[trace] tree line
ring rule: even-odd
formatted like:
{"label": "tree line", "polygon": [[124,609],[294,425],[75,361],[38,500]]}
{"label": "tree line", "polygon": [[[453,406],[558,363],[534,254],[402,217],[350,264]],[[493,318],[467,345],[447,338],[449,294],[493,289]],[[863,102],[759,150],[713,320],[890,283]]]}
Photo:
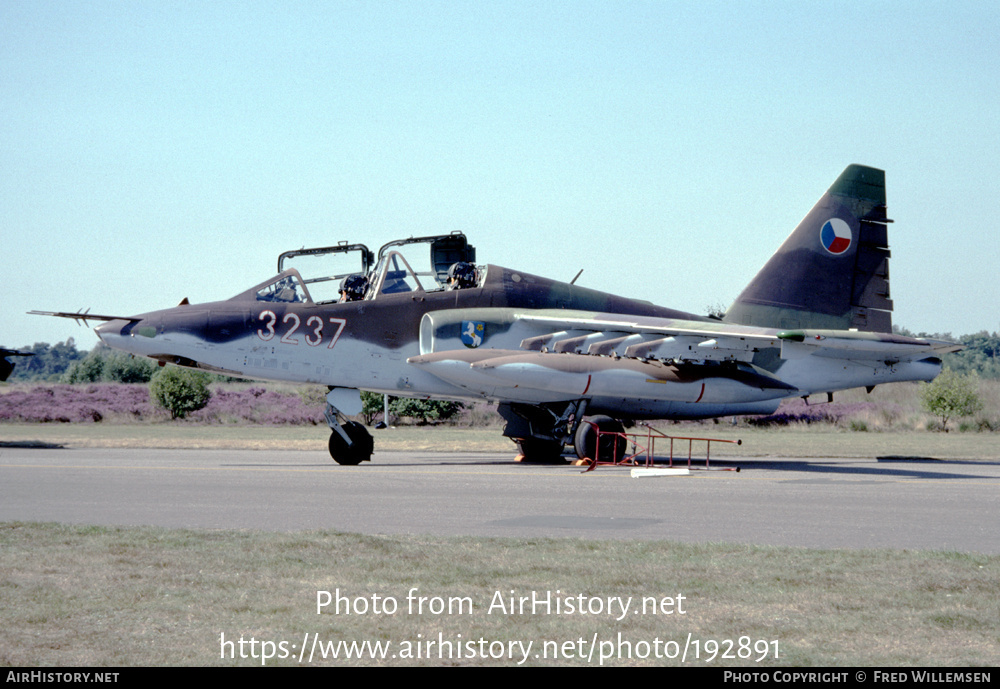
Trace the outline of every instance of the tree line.
{"label": "tree line", "polygon": [[65,341],[52,345],[45,343],[37,343],[30,347],[20,347],[19,351],[33,353],[31,357],[18,357],[9,382],[89,383],[100,382],[148,383],[157,369],[157,365],[150,359],[134,357],[127,353],[115,351],[100,343],[90,351],[77,349],[73,337]]}

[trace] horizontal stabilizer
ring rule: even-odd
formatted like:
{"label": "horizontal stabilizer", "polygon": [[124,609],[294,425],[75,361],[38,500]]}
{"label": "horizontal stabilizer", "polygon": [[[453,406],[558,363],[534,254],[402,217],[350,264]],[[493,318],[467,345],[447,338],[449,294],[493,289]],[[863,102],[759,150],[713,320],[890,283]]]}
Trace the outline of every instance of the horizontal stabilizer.
{"label": "horizontal stabilizer", "polygon": [[781,357],[787,359],[815,356],[860,360],[876,360],[911,361],[958,351],[964,348],[962,344],[944,341],[916,338],[887,334],[845,331],[804,330],[800,331],[784,331],[777,334],[781,341]]}

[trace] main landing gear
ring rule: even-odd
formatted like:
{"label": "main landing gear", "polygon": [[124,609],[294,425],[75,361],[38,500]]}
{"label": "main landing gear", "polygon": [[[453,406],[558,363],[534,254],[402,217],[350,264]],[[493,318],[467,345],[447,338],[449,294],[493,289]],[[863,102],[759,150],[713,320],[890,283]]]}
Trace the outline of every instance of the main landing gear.
{"label": "main landing gear", "polygon": [[532,405],[505,403],[498,404],[498,411],[507,422],[503,433],[517,442],[522,461],[533,463],[558,463],[564,461],[562,454],[565,445],[571,445],[580,459],[607,461],[620,461],[625,455],[627,448],[623,422],[605,415],[584,416],[587,404],[585,399],[560,405]]}
{"label": "main landing gear", "polygon": [[329,451],[332,458],[340,465],[357,465],[364,461],[370,461],[374,446],[374,440],[365,427],[358,422],[346,420],[342,412],[346,407],[349,411],[354,408],[355,402],[353,398],[357,396],[356,406],[359,413],[361,409],[359,391],[340,388],[334,388],[327,395],[327,406],[324,414],[327,422],[332,431],[329,441]]}
{"label": "main landing gear", "polygon": [[623,459],[627,448],[627,441],[624,435],[624,426],[621,421],[602,415],[596,415],[591,417],[585,417],[579,425],[574,438],[574,447],[579,458],[584,459],[619,462]]}

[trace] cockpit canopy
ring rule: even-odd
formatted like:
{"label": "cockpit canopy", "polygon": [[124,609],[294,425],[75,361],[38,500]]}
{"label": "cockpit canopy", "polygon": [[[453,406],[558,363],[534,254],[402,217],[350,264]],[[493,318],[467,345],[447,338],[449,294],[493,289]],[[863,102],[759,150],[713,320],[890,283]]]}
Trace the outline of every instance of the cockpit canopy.
{"label": "cockpit canopy", "polygon": [[296,271],[292,270],[259,288],[255,289],[255,299],[262,302],[297,303],[311,301],[309,294],[302,282],[300,276]]}
{"label": "cockpit canopy", "polygon": [[[430,291],[444,288],[435,281],[431,280],[428,285],[434,284],[430,290],[425,290],[418,276],[400,252],[392,251],[381,257],[373,272],[374,280],[370,282],[368,297],[380,294],[393,294],[418,291]],[[430,276],[425,273],[425,280]]]}
{"label": "cockpit canopy", "polygon": [[[382,245],[375,262],[373,253],[365,245],[342,242],[335,246],[288,251],[281,254],[278,261],[279,276],[251,290],[253,298],[259,301],[331,303],[342,300],[341,283],[351,276],[365,276],[368,288],[360,298],[373,299],[379,295],[441,290],[448,287],[448,269],[456,262],[475,263],[475,250],[460,231],[451,234],[398,240]],[[415,250],[414,244],[428,244],[427,255]],[[480,270],[480,282],[485,271]]]}

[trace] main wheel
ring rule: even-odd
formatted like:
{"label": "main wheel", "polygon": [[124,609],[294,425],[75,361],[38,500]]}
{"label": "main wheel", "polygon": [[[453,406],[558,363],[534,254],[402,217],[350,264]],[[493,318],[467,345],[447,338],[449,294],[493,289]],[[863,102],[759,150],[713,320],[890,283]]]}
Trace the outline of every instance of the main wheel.
{"label": "main wheel", "polygon": [[331,457],[340,465],[357,465],[364,461],[370,461],[373,452],[374,442],[372,437],[364,426],[357,422],[349,421],[341,426],[351,439],[352,445],[348,444],[338,432],[332,430],[329,442],[329,450]]}
{"label": "main wheel", "polygon": [[[598,415],[591,417],[585,417],[581,422],[577,430],[574,440],[574,447],[579,458],[584,459],[598,460],[602,462],[620,462],[625,455],[627,447],[627,442],[624,436],[624,426],[620,421],[604,415]],[[598,429],[601,433],[598,439]]]}
{"label": "main wheel", "polygon": [[532,463],[537,463],[552,464],[564,462],[562,455],[563,446],[560,442],[552,440],[533,438],[524,438],[517,440],[520,453],[523,457],[525,462]]}

